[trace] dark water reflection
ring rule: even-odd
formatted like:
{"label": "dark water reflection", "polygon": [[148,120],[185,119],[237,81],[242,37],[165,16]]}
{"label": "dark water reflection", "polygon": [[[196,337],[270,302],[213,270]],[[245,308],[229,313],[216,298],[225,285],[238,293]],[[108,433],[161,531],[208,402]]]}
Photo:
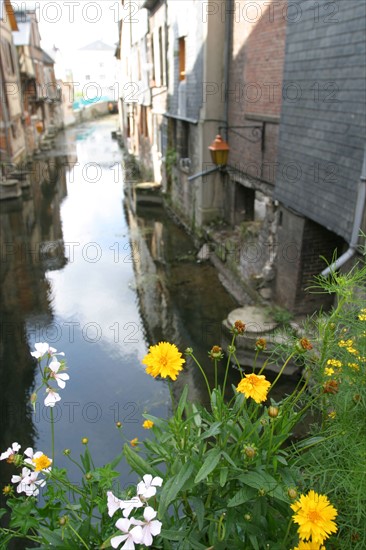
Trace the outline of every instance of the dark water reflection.
{"label": "dark water reflection", "polygon": [[[147,435],[141,427],[143,411],[166,417],[169,410],[169,392],[165,383],[147,376],[141,363],[149,345],[163,339],[175,342],[180,348],[193,347],[198,357],[208,363],[207,350],[220,341],[221,321],[237,305],[221,286],[215,271],[210,265],[196,263],[192,244],[184,232],[171,221],[161,207],[140,207],[135,209],[124,200],[120,149],[110,136],[116,125],[115,117],[110,118],[71,129],[58,137],[57,151],[33,164],[31,188],[21,200],[1,203],[1,339],[0,400],[1,408],[0,451],[4,450],[14,441],[50,454],[50,427],[49,408],[43,407],[44,389],[40,391],[35,413],[29,407],[29,396],[39,384],[40,378],[30,354],[35,342],[46,341],[66,354],[70,381],[60,393],[62,400],[54,409],[56,420],[56,462],[60,467],[68,464],[61,450],[69,447],[76,458],[81,453],[81,437],[88,437],[96,464],[101,465],[120,452],[123,441],[115,427],[116,420],[123,422],[126,440]],[[200,375],[189,365],[177,386],[177,392],[184,381],[190,384],[192,398],[202,399],[204,391]],[[0,462],[0,484],[7,483],[11,474],[9,465]],[[131,481],[128,467],[123,463],[120,468],[125,484]]]}

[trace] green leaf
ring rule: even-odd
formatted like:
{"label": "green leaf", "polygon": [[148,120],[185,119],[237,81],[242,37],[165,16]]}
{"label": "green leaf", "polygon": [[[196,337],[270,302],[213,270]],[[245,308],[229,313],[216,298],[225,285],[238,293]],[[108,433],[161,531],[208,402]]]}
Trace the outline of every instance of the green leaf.
{"label": "green leaf", "polygon": [[124,456],[124,453],[122,449],[122,452],[113,459],[110,463],[111,468],[114,469],[120,462]]}
{"label": "green leaf", "polygon": [[220,460],[221,456],[221,450],[217,448],[213,448],[206,454],[206,458],[202,466],[198,472],[195,478],[195,483],[198,483],[207,477],[215,468]]}
{"label": "green leaf", "polygon": [[253,550],[259,550],[259,546],[258,544],[257,537],[254,535],[249,535],[249,538],[253,548],[255,549]]}
{"label": "green leaf", "polygon": [[159,517],[163,516],[168,507],[175,498],[179,492],[192,475],[194,470],[194,465],[191,461],[187,461],[182,467],[177,474],[169,479],[163,487],[160,497],[159,510]]}
{"label": "green leaf", "polygon": [[194,512],[196,516],[198,527],[200,531],[203,529],[205,512],[205,508],[204,503],[201,498],[197,497],[190,497],[189,500],[190,503],[193,508]]}
{"label": "green leaf", "polygon": [[216,421],[218,422],[214,422],[208,430],[203,433],[202,438],[203,439],[205,439],[211,437],[220,433],[220,427],[222,426],[222,422],[220,421]]}
{"label": "green leaf", "polygon": [[183,390],[177,407],[176,414],[180,420],[182,418],[183,412],[185,408],[186,403],[188,394],[188,385],[186,384]]}
{"label": "green leaf", "polygon": [[50,531],[48,528],[44,527],[39,527],[37,530],[39,535],[41,535],[43,540],[42,542],[50,543],[50,544],[60,548],[66,548],[65,542],[62,537],[61,532],[60,530],[59,532],[60,534],[57,533],[57,531]]}
{"label": "green leaf", "polygon": [[151,475],[163,477],[162,473],[157,469],[153,467],[126,443],[123,450],[126,460],[133,470],[141,476],[147,474],[151,474]]}
{"label": "green leaf", "polygon": [[232,507],[236,507],[250,500],[254,497],[254,492],[251,488],[245,487],[243,487],[229,500],[227,505],[229,508]]}
{"label": "green leaf", "polygon": [[7,513],[7,510],[5,508],[1,508],[0,511],[0,518]]}
{"label": "green leaf", "polygon": [[227,480],[228,474],[229,471],[227,467],[223,467],[220,469],[219,480],[219,484],[222,488],[224,486]]}
{"label": "green leaf", "polygon": [[192,404],[193,418],[195,424],[198,428],[201,427],[202,423],[202,418],[195,404]]}
{"label": "green leaf", "polygon": [[267,495],[274,497],[281,501],[288,502],[288,498],[281,486],[279,482],[273,477],[265,471],[261,470],[262,471],[251,471],[239,476],[237,479],[246,485],[258,490],[264,490]]}

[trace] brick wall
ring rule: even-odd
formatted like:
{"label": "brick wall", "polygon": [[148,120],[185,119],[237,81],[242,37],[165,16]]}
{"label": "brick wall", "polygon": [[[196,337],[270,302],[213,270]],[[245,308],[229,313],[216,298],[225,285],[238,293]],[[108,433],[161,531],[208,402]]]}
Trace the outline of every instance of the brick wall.
{"label": "brick wall", "polygon": [[260,134],[251,134],[252,130],[239,129],[235,130],[246,137],[258,138],[252,143],[229,130],[229,142],[231,149],[229,163],[249,175],[274,183],[278,135],[278,125],[282,100],[282,86],[286,25],[286,15],[287,0],[276,1],[272,4],[264,0],[253,2],[243,0],[234,3],[235,9],[233,24],[233,55],[230,68],[229,89],[229,126],[256,125],[260,127],[265,123],[263,148]]}

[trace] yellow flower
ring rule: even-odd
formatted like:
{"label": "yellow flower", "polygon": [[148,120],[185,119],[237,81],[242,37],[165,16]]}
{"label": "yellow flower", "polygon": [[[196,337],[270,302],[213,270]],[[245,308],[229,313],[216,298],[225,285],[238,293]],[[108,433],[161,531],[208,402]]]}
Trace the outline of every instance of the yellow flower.
{"label": "yellow flower", "polygon": [[360,369],[358,368],[360,368],[358,364],[356,363],[350,362],[352,363],[348,363],[347,366],[353,369],[358,370]]}
{"label": "yellow flower", "polygon": [[360,311],[360,314],[358,315],[358,319],[362,321],[366,321],[366,308],[362,308]]}
{"label": "yellow flower", "polygon": [[38,457],[34,457],[32,460],[35,466],[35,471],[40,471],[46,469],[51,465],[52,461],[52,460],[48,458],[45,454],[42,454]]}
{"label": "yellow flower", "polygon": [[338,344],[339,347],[348,347],[353,345],[353,340],[351,339],[347,339],[349,340],[344,341],[346,340],[340,340]]}
{"label": "yellow flower", "polygon": [[358,351],[353,347],[351,346],[346,348],[349,353],[357,355],[358,353]]}
{"label": "yellow flower", "polygon": [[334,359],[331,359],[327,360],[327,365],[337,368],[341,368],[342,364],[341,361]]}
{"label": "yellow flower", "polygon": [[260,403],[266,400],[268,391],[271,384],[266,379],[264,375],[258,375],[251,373],[253,374],[246,374],[244,378],[240,381],[237,387],[237,391],[244,394],[246,398],[251,397],[256,403]]}
{"label": "yellow flower", "polygon": [[300,541],[298,544],[293,550],[326,550],[324,546],[317,543],[311,542],[313,541],[308,542]]}
{"label": "yellow flower", "polygon": [[142,425],[144,429],[150,429],[154,426],[154,422],[150,420],[145,420]]}
{"label": "yellow flower", "polygon": [[324,373],[326,376],[330,376],[334,374],[334,369],[330,367],[326,367],[324,371]]}
{"label": "yellow flower", "polygon": [[292,520],[299,525],[298,529],[299,537],[303,540],[311,539],[312,543],[316,543],[320,544],[332,534],[337,531],[337,526],[333,520],[337,515],[337,511],[330,503],[328,499],[325,495],[320,495],[311,490],[307,495],[301,495],[299,500],[290,506],[295,513]]}
{"label": "yellow flower", "polygon": [[165,378],[169,377],[173,380],[176,380],[178,374],[183,368],[185,361],[175,345],[167,342],[160,342],[159,344],[150,346],[148,354],[143,358],[142,363],[147,365],[146,372],[155,378],[158,376]]}
{"label": "yellow flower", "polygon": [[138,439],[137,437],[133,439],[130,442],[130,443],[132,447],[136,447],[138,444]]}
{"label": "yellow flower", "polygon": [[336,416],[336,411],[332,411],[328,413],[328,417],[332,419],[334,419]]}

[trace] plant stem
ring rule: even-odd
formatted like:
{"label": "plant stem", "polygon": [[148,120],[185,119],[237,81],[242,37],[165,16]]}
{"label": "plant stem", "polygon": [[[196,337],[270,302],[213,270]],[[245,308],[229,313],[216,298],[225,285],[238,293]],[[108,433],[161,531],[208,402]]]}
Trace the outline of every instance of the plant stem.
{"label": "plant stem", "polygon": [[292,352],[286,360],[281,368],[281,369],[274,381],[271,385],[271,389],[270,387],[271,391],[281,376],[284,370],[289,362],[295,354],[295,352]]}
{"label": "plant stem", "polygon": [[85,542],[77,532],[72,526],[69,522],[68,525],[68,526],[72,531],[75,535],[80,541],[87,550],[89,550],[89,548]]}
{"label": "plant stem", "polygon": [[194,361],[199,368],[203,377],[205,381],[209,396],[211,399],[211,391],[207,377],[202,367],[198,361],[192,353],[191,356]]}
{"label": "plant stem", "polygon": [[285,547],[286,549],[286,542],[288,538],[290,531],[292,523],[292,518],[290,518],[285,535],[283,542],[284,549]]}
{"label": "plant stem", "polygon": [[53,407],[50,407],[51,411],[51,440],[52,458],[52,467],[54,467],[55,461],[54,463],[55,451],[55,437],[54,424],[54,420]]}
{"label": "plant stem", "polygon": [[[228,356],[225,373],[223,385],[222,394],[223,400],[224,398],[225,392],[227,379],[228,371],[230,363],[231,356],[234,354],[230,351]],[[232,339],[230,347],[231,349],[234,345],[235,339],[236,336],[234,332]]]}

